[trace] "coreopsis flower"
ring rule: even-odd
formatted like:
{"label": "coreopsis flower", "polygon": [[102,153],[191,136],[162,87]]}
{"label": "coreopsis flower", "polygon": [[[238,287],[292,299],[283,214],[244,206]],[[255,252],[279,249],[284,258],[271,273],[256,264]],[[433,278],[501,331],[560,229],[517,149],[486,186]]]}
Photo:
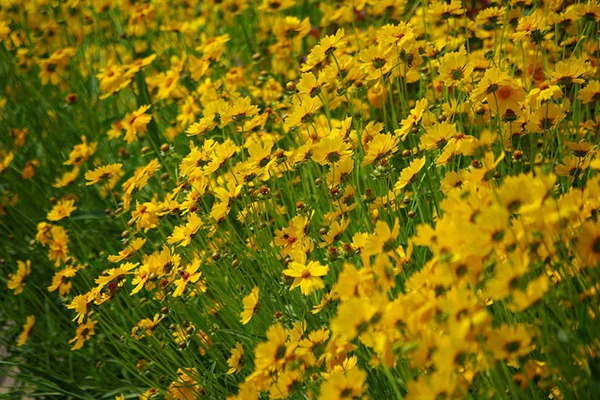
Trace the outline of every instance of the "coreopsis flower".
{"label": "coreopsis flower", "polygon": [[488,7],[478,12],[475,18],[475,22],[485,30],[493,31],[503,26],[504,22],[504,17],[506,14],[506,9],[503,7]]}
{"label": "coreopsis flower", "polygon": [[353,152],[351,144],[347,142],[341,137],[334,134],[330,134],[313,146],[312,151],[313,151],[312,158],[314,161],[322,165],[332,165],[344,162],[344,161],[352,156]]}
{"label": "coreopsis flower", "polygon": [[570,85],[577,84],[581,84],[585,82],[584,78],[594,73],[594,70],[590,62],[583,58],[577,58],[573,57],[568,60],[557,62],[549,75],[550,81],[559,85],[560,86],[566,86],[568,89]]}
{"label": "coreopsis flower", "polygon": [[312,98],[308,96],[299,96],[294,98],[292,112],[285,120],[284,125],[288,128],[298,127],[302,124],[312,121],[315,114],[322,106],[321,100],[317,97]]}
{"label": "coreopsis flower", "polygon": [[52,186],[56,188],[60,188],[65,187],[69,185],[74,182],[74,181],[79,175],[80,169],[76,166],[73,170],[65,172],[61,177],[57,178],[56,179]]}
{"label": "coreopsis flower", "polygon": [[547,103],[529,114],[528,122],[526,124],[526,129],[531,132],[542,133],[542,134],[556,128],[565,117],[566,115],[562,107],[554,103]]}
{"label": "coreopsis flower", "polygon": [[68,256],[69,252],[68,244],[69,242],[69,238],[64,228],[60,226],[52,226],[50,230],[50,239],[48,243],[49,251],[48,256],[50,260],[54,261],[55,266],[59,266],[61,262],[65,261]]}
{"label": "coreopsis flower", "polygon": [[6,150],[2,148],[1,150],[0,148],[0,173],[7,169],[13,160],[14,158],[14,153],[5,151]]}
{"label": "coreopsis flower", "polygon": [[190,125],[186,131],[189,136],[201,135],[208,132],[217,126],[217,123],[211,118],[201,117],[200,120]]}
{"label": "coreopsis flower", "polygon": [[72,284],[71,280],[77,273],[78,269],[76,267],[68,266],[63,269],[55,273],[52,279],[52,284],[46,289],[50,292],[58,291],[60,296],[64,296],[70,292]]}
{"label": "coreopsis flower", "polygon": [[11,31],[9,21],[0,21],[0,44],[8,38]]}
{"label": "coreopsis flower", "polygon": [[235,347],[231,350],[231,354],[227,361],[229,368],[227,372],[228,375],[233,374],[240,372],[244,364],[244,350],[242,344],[238,342]]}
{"label": "coreopsis flower", "polygon": [[136,222],[136,228],[138,232],[143,228],[145,232],[152,228],[156,226],[158,222],[158,215],[159,209],[158,205],[153,202],[146,202],[142,204],[136,202],[136,210],[131,212],[132,221]]}
{"label": "coreopsis flower", "polygon": [[309,17],[302,20],[292,16],[286,16],[285,18],[277,18],[273,26],[273,32],[279,41],[292,40],[292,39],[297,40],[302,38],[310,32],[311,27]]}
{"label": "coreopsis flower", "polygon": [[243,306],[243,310],[240,315],[242,324],[246,325],[256,313],[258,311],[259,303],[259,289],[256,285],[249,294],[242,300]]}
{"label": "coreopsis flower", "polygon": [[293,352],[296,346],[292,343],[288,343],[288,334],[284,327],[279,322],[275,325],[270,326],[266,333],[267,341],[256,346],[255,353],[255,370],[267,372],[277,369],[284,364],[286,360]]}
{"label": "coreopsis flower", "polygon": [[529,15],[523,16],[518,20],[518,24],[515,30],[512,34],[513,42],[519,42],[528,37],[530,41],[534,43],[540,43],[544,37],[544,32],[548,26],[545,20],[546,16],[544,10],[536,9]]}
{"label": "coreopsis flower", "polygon": [[362,68],[366,75],[367,80],[371,81],[374,80],[381,79],[385,76],[390,73],[395,66],[396,59],[394,58],[397,54],[392,46],[372,45],[362,50],[359,54],[359,58]]}
{"label": "coreopsis flower", "polygon": [[438,70],[439,78],[447,87],[459,86],[462,84],[467,83],[472,77],[472,75],[475,65],[470,59],[464,47],[460,47],[459,51],[447,53],[438,59],[439,65]]}
{"label": "coreopsis flower", "polygon": [[260,110],[258,106],[252,104],[252,98],[245,96],[247,97],[240,97],[234,100],[226,109],[221,112],[221,126],[225,126],[231,122],[244,122],[245,119],[249,119],[258,114]]}
{"label": "coreopsis flower", "polygon": [[[345,263],[342,271],[332,290],[332,295],[334,299],[340,299],[344,300],[352,298],[356,296],[364,297],[368,297],[372,296],[375,288],[375,283],[372,269],[366,268],[362,268],[358,269],[353,265],[349,263]],[[368,260],[365,260],[364,264],[367,265]]]}
{"label": "coreopsis flower", "polygon": [[175,65],[174,68],[162,73],[147,78],[149,88],[152,90],[156,90],[155,99],[158,100],[165,100],[179,97],[181,95],[180,84],[181,73]]}
{"label": "coreopsis flower", "polygon": [[399,150],[398,145],[399,139],[397,136],[390,134],[386,134],[376,133],[369,142],[365,152],[365,156],[360,166],[365,166],[374,163],[378,165],[383,162],[387,162],[388,159]]}
{"label": "coreopsis flower", "polygon": [[147,132],[147,126],[150,122],[153,116],[145,113],[150,107],[150,105],[144,105],[139,108],[135,111],[128,115],[123,118],[121,127],[125,130],[125,134],[124,138],[127,143],[130,144],[138,140],[138,135]]}
{"label": "coreopsis flower", "polygon": [[329,55],[333,54],[339,48],[344,47],[344,41],[345,33],[344,29],[339,28],[334,35],[330,35],[324,36],[316,46],[314,46],[308,55],[306,61],[301,68],[302,72],[307,72],[322,64],[326,60]]}
{"label": "coreopsis flower", "polygon": [[323,84],[322,80],[322,76],[320,73],[318,78],[311,72],[302,74],[298,83],[296,86],[296,89],[300,95],[310,97],[315,97],[319,95],[322,89]]}
{"label": "coreopsis flower", "polygon": [[376,315],[380,313],[377,306],[371,302],[359,297],[352,297],[343,301],[338,305],[337,314],[331,321],[331,328],[332,334],[342,337],[345,341],[351,341],[364,332],[373,318],[377,318]]}
{"label": "coreopsis flower", "polygon": [[51,57],[46,59],[40,60],[39,64],[40,68],[40,78],[42,85],[46,85],[50,83],[55,86],[59,84],[60,80],[60,74],[63,68],[60,68],[58,62]]}
{"label": "coreopsis flower", "polygon": [[421,147],[426,150],[443,149],[451,139],[458,135],[458,133],[454,124],[446,121],[430,126],[426,129],[425,134],[420,137]]}
{"label": "coreopsis flower", "polygon": [[336,220],[331,222],[331,223],[328,227],[327,231],[322,237],[322,241],[319,245],[320,248],[326,247],[331,245],[335,242],[339,240],[340,237],[349,225],[351,221],[342,219],[340,221]]}
{"label": "coreopsis flower", "polygon": [[81,324],[83,320],[88,314],[88,306],[93,300],[90,293],[84,293],[86,294],[81,294],[74,297],[72,301],[67,306],[67,308],[75,310],[76,316],[72,319],[79,324]]}
{"label": "coreopsis flower", "polygon": [[28,315],[26,319],[26,323],[23,326],[22,332],[20,334],[17,342],[17,346],[23,346],[27,341],[30,336],[31,331],[35,323],[35,315]]}
{"label": "coreopsis flower", "polygon": [[201,258],[195,257],[186,267],[179,272],[179,277],[174,283],[176,288],[172,295],[174,297],[178,297],[183,294],[183,293],[189,284],[196,284],[196,285],[200,291],[205,292],[206,288],[204,284],[200,281],[199,281],[202,275],[202,271],[199,271],[201,264]]}
{"label": "coreopsis flower", "polygon": [[559,99],[563,97],[563,93],[559,86],[551,83],[547,81],[543,81],[538,87],[534,88],[527,94],[526,99],[526,103],[533,107],[541,107],[543,103],[553,99]]}
{"label": "coreopsis flower", "polygon": [[151,55],[143,58],[137,58],[131,63],[122,67],[126,68],[125,77],[132,77],[140,71],[145,67],[149,65],[156,59],[157,55],[152,53]]}
{"label": "coreopsis flower", "polygon": [[458,0],[453,0],[449,3],[442,1],[435,1],[431,3],[429,7],[428,12],[429,17],[435,21],[440,20],[446,20],[450,18],[456,17],[465,13],[465,11],[462,6],[462,2]]}
{"label": "coreopsis flower", "polygon": [[18,260],[17,263],[18,267],[17,272],[13,274],[9,274],[8,284],[7,282],[8,289],[13,290],[15,295],[22,293],[25,285],[24,279],[31,273],[31,263],[30,259],[25,262]]}
{"label": "coreopsis flower", "polygon": [[125,88],[131,83],[133,77],[130,75],[128,76],[124,67],[115,64],[111,61],[95,75],[100,82],[100,90],[101,94],[100,99],[105,99]]}
{"label": "coreopsis flower", "polygon": [[512,303],[509,305],[509,309],[514,312],[520,312],[530,307],[538,302],[551,288],[551,282],[546,273],[542,273],[541,275],[529,282],[525,291],[518,289],[512,292]]}
{"label": "coreopsis flower", "polygon": [[92,170],[86,172],[85,177],[87,186],[99,183],[108,187],[112,188],[120,178],[123,174],[122,165],[121,163],[115,163],[97,167],[96,169]]}
{"label": "coreopsis flower", "polygon": [[95,152],[97,148],[97,142],[88,143],[86,136],[81,136],[82,143],[75,145],[69,154],[68,160],[64,162],[64,165],[72,165],[76,167],[80,166],[90,158]]}
{"label": "coreopsis flower", "polygon": [[509,109],[515,117],[520,111],[520,105],[525,100],[526,94],[520,83],[503,72],[496,68],[489,68],[485,73],[483,77],[471,94],[472,100],[479,101],[486,99],[491,111],[504,118]]}
{"label": "coreopsis flower", "polygon": [[127,210],[129,209],[132,196],[137,191],[145,187],[149,180],[161,167],[160,162],[156,159],[152,159],[147,165],[137,168],[134,172],[133,176],[124,182],[122,186],[124,192],[123,199],[123,208]]}
{"label": "coreopsis flower", "polygon": [[210,213],[210,217],[215,221],[220,221],[228,215],[231,208],[231,204],[233,199],[237,198],[241,193],[242,189],[242,185],[238,185],[233,179],[227,182],[226,187],[218,187],[214,189],[215,201]]}
{"label": "coreopsis flower", "polygon": [[586,267],[596,267],[600,261],[600,224],[590,221],[583,223],[581,234],[579,236],[576,247],[578,255]]}
{"label": "coreopsis flower", "polygon": [[321,277],[326,275],[329,270],[329,267],[321,264],[317,261],[310,261],[307,265],[303,262],[296,262],[294,261],[289,264],[289,268],[285,269],[283,272],[284,275],[295,278],[290,288],[290,290],[300,287],[302,294],[307,296],[316,290],[324,288],[324,283]]}
{"label": "coreopsis flower", "polygon": [[275,164],[276,160],[272,151],[274,143],[268,139],[264,141],[255,141],[246,145],[249,155],[247,162],[249,166],[249,168],[253,170],[255,174],[259,174],[263,172],[269,171],[271,167]]}
{"label": "coreopsis flower", "polygon": [[536,347],[532,342],[532,330],[522,325],[511,326],[506,324],[490,331],[486,342],[488,349],[496,360],[516,359],[517,357],[529,354]]}
{"label": "coreopsis flower", "polygon": [[107,258],[110,262],[117,263],[121,261],[126,260],[130,258],[140,249],[141,249],[146,242],[146,238],[136,238],[122,250],[120,251],[118,255],[109,255]]}
{"label": "coreopsis flower", "polygon": [[257,8],[258,10],[263,11],[269,13],[275,13],[292,7],[296,5],[296,0],[262,0],[261,4]]}
{"label": "coreopsis flower", "polygon": [[86,341],[90,339],[95,333],[95,328],[96,321],[90,320],[88,322],[79,325],[76,331],[76,336],[68,342],[74,344],[71,349],[71,351],[77,350],[83,347]]}
{"label": "coreopsis flower", "polygon": [[401,121],[401,125],[400,128],[395,130],[395,134],[403,141],[404,141],[410,131],[413,127],[418,125],[421,120],[428,105],[428,99],[421,99],[416,102],[414,108],[410,112],[409,116]]}
{"label": "coreopsis flower", "polygon": [[68,199],[61,199],[56,203],[47,215],[47,220],[53,222],[61,220],[61,219],[69,217],[73,211],[77,209],[74,205],[76,200]]}
{"label": "coreopsis flower", "polygon": [[230,138],[221,143],[216,142],[213,148],[210,160],[207,165],[202,167],[202,173],[206,176],[211,176],[223,167],[229,159],[230,159],[240,150]]}
{"label": "coreopsis flower", "polygon": [[586,86],[580,90],[578,95],[578,99],[581,100],[582,104],[594,103],[595,102],[600,101],[600,81],[596,80],[590,80]]}
{"label": "coreopsis flower", "polygon": [[394,191],[399,192],[414,180],[419,171],[425,166],[426,161],[426,157],[420,157],[422,158],[412,160],[408,167],[404,168],[401,172],[398,180],[394,186]]}
{"label": "coreopsis flower", "polygon": [[283,257],[290,255],[296,257],[300,254],[312,251],[314,244],[306,232],[311,219],[304,215],[298,215],[291,219],[288,225],[290,226],[275,230],[275,236],[273,241],[275,245],[280,247],[280,250]]}
{"label": "coreopsis flower", "polygon": [[321,400],[352,398],[360,398],[367,389],[366,378],[367,380],[367,373],[357,367],[356,367],[346,371],[337,370],[331,373],[321,385],[320,391],[318,399]]}
{"label": "coreopsis flower", "polygon": [[509,296],[517,286],[520,278],[522,278],[529,270],[529,256],[525,254],[514,254],[506,261],[496,265],[496,275],[486,283],[486,295],[495,300],[501,300]]}
{"label": "coreopsis flower", "polygon": [[183,226],[176,226],[174,229],[172,235],[166,240],[170,244],[174,244],[179,242],[178,246],[182,246],[185,247],[189,245],[192,239],[196,234],[202,225],[202,221],[197,213],[189,213],[187,223]]}
{"label": "coreopsis flower", "polygon": [[95,280],[96,286],[95,290],[98,294],[105,288],[107,289],[109,298],[120,290],[124,283],[126,276],[134,274],[133,270],[138,266],[138,263],[125,262],[117,267],[106,270],[97,278]]}

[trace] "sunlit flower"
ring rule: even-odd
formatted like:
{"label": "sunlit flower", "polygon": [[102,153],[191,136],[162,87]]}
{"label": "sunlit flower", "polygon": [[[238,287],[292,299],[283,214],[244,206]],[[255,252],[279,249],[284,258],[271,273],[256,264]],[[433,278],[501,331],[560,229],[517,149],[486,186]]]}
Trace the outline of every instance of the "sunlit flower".
{"label": "sunlit flower", "polygon": [[302,294],[307,295],[311,294],[313,291],[324,288],[324,283],[321,277],[326,275],[330,267],[321,264],[317,261],[310,261],[307,265],[299,262],[291,262],[288,268],[283,271],[284,275],[295,278],[290,288],[292,290],[297,287],[300,287]]}

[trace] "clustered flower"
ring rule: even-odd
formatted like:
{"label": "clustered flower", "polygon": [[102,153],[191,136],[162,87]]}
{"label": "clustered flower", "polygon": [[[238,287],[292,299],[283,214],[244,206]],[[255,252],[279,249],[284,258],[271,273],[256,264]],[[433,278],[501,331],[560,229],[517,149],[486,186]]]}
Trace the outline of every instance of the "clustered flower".
{"label": "clustered flower", "polygon": [[[47,249],[47,267],[16,259],[6,287],[23,298],[45,267],[54,269],[43,289],[56,294],[72,314],[74,335],[67,345],[82,352],[103,333],[118,330],[123,364],[139,372],[143,398],[191,399],[201,397],[241,399],[305,397],[322,399],[385,398],[427,399],[509,397],[561,398],[590,390],[597,382],[598,326],[600,243],[600,159],[598,155],[600,89],[597,39],[600,11],[596,2],[510,0],[506,2],[412,1],[355,1],[321,2],[228,0],[224,1],[84,1],[37,5],[47,11],[39,20],[50,27],[50,11],[69,20],[59,32],[39,28],[32,38],[25,32],[38,22],[32,6],[0,10],[0,46],[19,73],[66,103],[47,116],[58,124],[98,109],[97,123],[78,122],[83,129],[63,152],[27,158],[20,149],[37,145],[26,126],[12,126],[12,144],[0,150],[0,176],[18,171],[24,179],[44,179],[55,197],[38,202],[44,209],[31,246]],[[17,187],[0,198],[0,216],[23,200]],[[36,331],[36,315],[28,315],[17,343],[22,347]],[[47,157],[60,158],[59,169],[40,173]],[[0,98],[0,119],[11,108]],[[83,225],[92,217],[102,221],[97,227]],[[118,311],[123,303],[129,307],[125,317]],[[86,228],[100,238],[87,238]],[[92,252],[94,239],[103,243]]]}

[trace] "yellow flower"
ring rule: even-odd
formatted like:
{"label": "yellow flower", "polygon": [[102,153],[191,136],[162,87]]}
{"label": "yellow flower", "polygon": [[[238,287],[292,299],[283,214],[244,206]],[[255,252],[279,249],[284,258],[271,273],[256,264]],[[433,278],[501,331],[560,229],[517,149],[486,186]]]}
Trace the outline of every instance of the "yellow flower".
{"label": "yellow flower", "polygon": [[[178,297],[183,294],[188,284],[198,282],[202,274],[199,270],[201,264],[201,260],[196,256],[184,269],[179,272],[179,279],[174,282],[176,288],[172,295],[174,297]],[[205,292],[206,288],[202,282],[200,282],[196,285],[200,291]]]}
{"label": "yellow flower", "polygon": [[74,210],[77,208],[74,206],[75,200],[64,199],[57,202],[57,203],[48,214],[47,217],[48,221],[58,221],[64,218],[69,217]]}
{"label": "yellow flower", "polygon": [[520,112],[520,104],[526,99],[526,94],[520,83],[509,76],[497,68],[491,68],[485,71],[484,76],[471,94],[472,100],[479,101],[486,99],[491,111],[500,117],[505,117],[507,110],[511,110],[513,116]]}
{"label": "yellow flower", "polygon": [[316,162],[322,165],[329,165],[341,163],[352,156],[353,153],[351,145],[343,140],[343,138],[336,134],[332,134],[319,141],[313,148],[313,152],[312,159]]}
{"label": "yellow flower", "polygon": [[75,167],[72,171],[68,171],[64,173],[61,177],[57,178],[52,186],[56,188],[60,188],[65,187],[71,184],[79,175],[80,171],[78,167]]}
{"label": "yellow flower", "polygon": [[30,333],[35,323],[35,317],[34,315],[30,315],[26,317],[26,322],[23,326],[23,330],[19,336],[17,344],[17,346],[22,346],[25,344],[28,339],[30,335]]}
{"label": "yellow flower", "polygon": [[469,81],[474,69],[474,63],[470,61],[465,49],[462,46],[458,52],[447,53],[439,59],[439,69],[438,67],[439,78],[447,87],[458,86]]}
{"label": "yellow flower", "polygon": [[150,229],[155,227],[158,222],[158,207],[155,203],[151,202],[146,202],[142,204],[136,203],[136,210],[131,213],[132,221],[136,222],[136,228],[138,232],[143,228],[145,232]]}
{"label": "yellow flower", "polygon": [[136,238],[125,248],[121,251],[120,251],[118,255],[110,255],[106,258],[111,262],[116,263],[130,258],[146,243],[146,239],[142,238]]}
{"label": "yellow flower", "polygon": [[52,279],[52,284],[47,288],[50,293],[59,289],[59,295],[62,296],[69,293],[72,285],[70,279],[74,277],[77,272],[77,268],[71,267],[67,267],[62,270],[55,273]]}
{"label": "yellow flower", "polygon": [[577,242],[577,249],[579,257],[583,261],[585,266],[594,267],[598,265],[600,261],[600,223],[595,223],[590,221],[584,224],[581,233]]}
{"label": "yellow flower", "polygon": [[7,169],[14,158],[14,153],[12,152],[7,152],[3,149],[0,149],[0,173]]}
{"label": "yellow flower", "polygon": [[256,285],[252,290],[250,294],[245,297],[242,301],[243,305],[243,310],[240,315],[242,324],[246,325],[248,323],[258,310],[259,298],[259,289]]}
{"label": "yellow flower", "polygon": [[331,400],[360,398],[367,388],[365,383],[367,376],[366,372],[355,367],[348,371],[338,370],[332,372],[322,384],[321,387],[318,399],[321,400]]}
{"label": "yellow flower", "polygon": [[590,80],[584,88],[579,91],[578,99],[580,99],[583,104],[586,104],[596,102],[600,100],[600,81],[596,80]]}
{"label": "yellow flower", "polygon": [[243,122],[245,118],[250,118],[258,114],[260,110],[258,106],[252,104],[252,101],[250,97],[241,97],[234,100],[225,110],[221,112],[221,126],[224,126],[228,124],[233,121],[236,122]]}
{"label": "yellow flower", "polygon": [[22,293],[25,285],[24,280],[31,272],[31,263],[30,259],[25,262],[19,260],[17,261],[18,267],[18,271],[14,274],[9,274],[8,284],[8,289],[13,290],[15,295]]}
{"label": "yellow flower", "polygon": [[153,116],[145,113],[150,107],[150,105],[144,105],[137,110],[132,113],[127,115],[123,120],[122,127],[126,131],[124,138],[126,142],[130,144],[134,142],[138,139],[138,134],[146,132],[147,126],[150,122]]}
{"label": "yellow flower", "polygon": [[301,21],[296,17],[291,16],[287,16],[283,18],[278,18],[275,22],[273,26],[273,32],[278,39],[279,40],[289,40],[293,39],[297,40],[307,35],[310,31],[311,26],[310,23],[309,18],[305,18],[305,19]]}
{"label": "yellow flower", "polygon": [[79,325],[76,331],[76,336],[68,342],[74,344],[71,349],[71,351],[77,350],[83,347],[84,343],[92,337],[95,333],[94,327],[97,321],[89,321],[84,324]]}
{"label": "yellow flower", "polygon": [[299,96],[294,99],[292,112],[285,120],[284,125],[288,128],[296,127],[304,123],[312,122],[314,115],[322,106],[321,100],[317,97],[312,98],[308,96]]}
{"label": "yellow flower", "polygon": [[322,265],[317,261],[310,261],[307,266],[306,264],[297,262],[291,262],[288,269],[283,270],[284,275],[295,278],[289,290],[292,290],[299,286],[303,295],[307,295],[311,294],[315,290],[324,288],[324,283],[320,277],[326,275],[330,267]]}
{"label": "yellow flower", "polygon": [[86,183],[87,186],[99,183],[105,184],[112,188],[118,179],[122,176],[123,172],[122,168],[122,164],[118,163],[113,163],[115,164],[110,164],[99,167],[91,171],[87,171],[85,175]]}
{"label": "yellow flower", "polygon": [[236,347],[231,350],[231,355],[227,361],[228,366],[230,367],[227,374],[233,374],[242,370],[243,364],[244,351],[241,343],[236,343]]}
{"label": "yellow flower", "polygon": [[188,222],[183,226],[176,226],[171,236],[167,240],[168,244],[173,244],[179,242],[178,246],[182,246],[186,247],[190,244],[192,239],[196,234],[202,225],[202,221],[199,216],[195,213],[190,213],[188,216]]}
{"label": "yellow flower", "polygon": [[276,369],[284,364],[286,359],[292,354],[296,346],[290,343],[287,343],[288,334],[283,326],[279,323],[276,324],[269,327],[266,334],[267,338],[267,342],[261,343],[256,346],[255,353],[255,370],[265,372]]}
{"label": "yellow flower", "polygon": [[374,163],[377,165],[386,165],[389,157],[397,152],[399,139],[398,137],[390,134],[385,134],[377,133],[368,143],[366,150],[365,156],[360,166],[365,166]]}
{"label": "yellow flower", "polygon": [[496,360],[510,359],[526,355],[532,351],[535,347],[532,341],[532,334],[530,329],[523,325],[511,326],[507,325],[503,325],[498,328],[491,331],[488,335],[487,341],[488,349]]}
{"label": "yellow flower", "polygon": [[421,157],[420,159],[416,159],[411,162],[409,166],[405,168],[401,171],[400,176],[394,187],[394,191],[397,192],[401,191],[402,189],[412,182],[418,173],[423,167],[425,165],[426,159],[425,157]]}
{"label": "yellow flower", "polygon": [[337,314],[331,321],[331,330],[333,334],[339,336],[347,341],[351,341],[365,331],[373,320],[378,318],[380,312],[375,305],[363,298],[357,297],[353,297],[343,301],[338,307]]}
{"label": "yellow flower", "polygon": [[69,159],[62,164],[67,165],[72,165],[76,167],[80,166],[92,156],[95,152],[97,147],[97,143],[95,142],[88,144],[86,136],[81,136],[82,143],[75,145],[69,154]]}
{"label": "yellow flower", "polygon": [[411,109],[409,116],[401,121],[401,127],[395,130],[395,134],[402,140],[404,141],[411,129],[415,126],[419,124],[428,105],[428,99],[422,99],[417,101],[413,109]]}

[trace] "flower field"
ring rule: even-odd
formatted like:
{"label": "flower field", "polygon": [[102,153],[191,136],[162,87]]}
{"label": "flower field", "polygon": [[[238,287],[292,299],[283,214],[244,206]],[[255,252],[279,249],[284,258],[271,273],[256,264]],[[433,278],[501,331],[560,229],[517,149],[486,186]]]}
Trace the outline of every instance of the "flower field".
{"label": "flower field", "polygon": [[597,1],[258,0],[92,0],[0,0],[0,344],[6,352],[0,362],[0,376],[14,377],[2,398],[127,399],[596,399],[600,397],[600,7]]}

